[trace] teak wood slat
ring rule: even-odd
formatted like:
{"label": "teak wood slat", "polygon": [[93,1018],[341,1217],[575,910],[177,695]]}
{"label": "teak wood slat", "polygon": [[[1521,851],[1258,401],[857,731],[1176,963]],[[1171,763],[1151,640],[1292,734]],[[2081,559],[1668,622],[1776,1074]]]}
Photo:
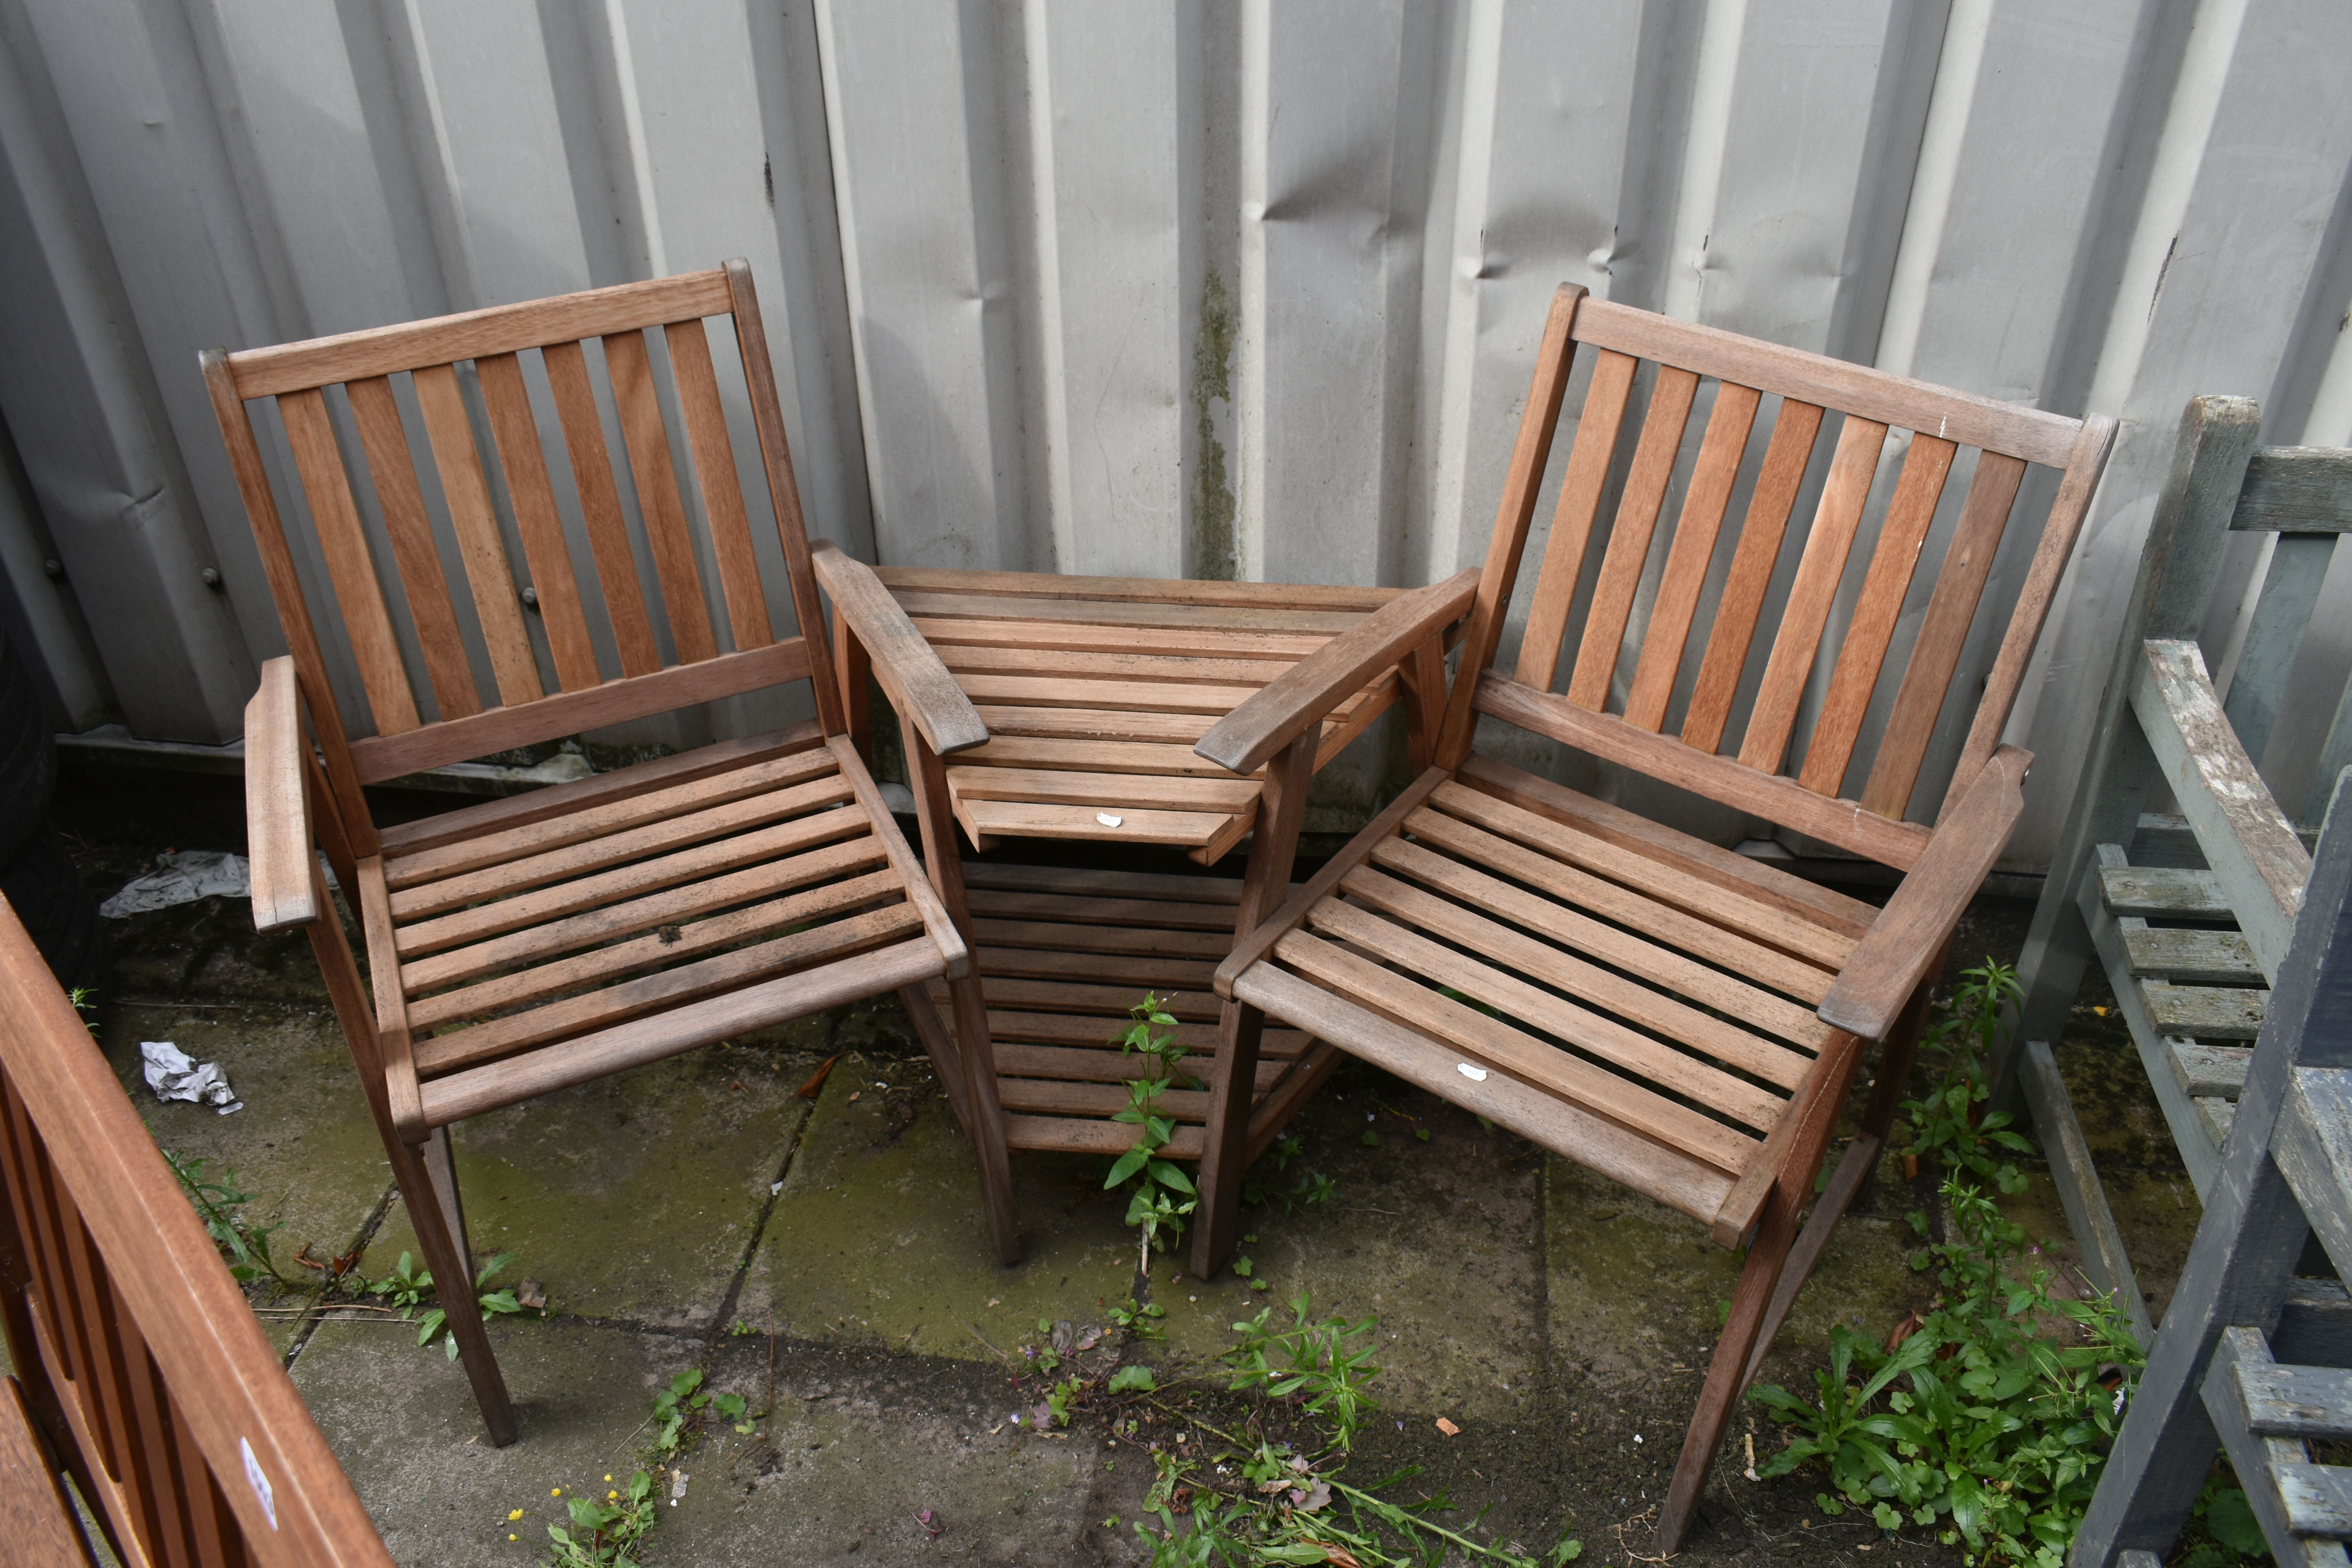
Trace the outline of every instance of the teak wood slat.
{"label": "teak wood slat", "polygon": [[532,586],[562,690],[575,690],[598,684],[602,678],[583,614],[578,586],[520,361],[514,353],[482,357],[475,363],[497,450],[531,574]]}
{"label": "teak wood slat", "polygon": [[1658,374],[1597,579],[1569,693],[1572,700],[1597,709],[1607,696],[1621,644],[1645,565],[1698,384],[1698,376],[1685,371],[1662,369]]}
{"label": "teak wood slat", "polygon": [[474,443],[472,428],[454,365],[421,366],[411,375],[464,567],[502,705],[523,706],[543,695],[539,673],[496,514]]}
{"label": "teak wood slat", "polygon": [[[1659,1519],[1656,1552],[1675,1553],[1744,1385],[1885,1142],[1946,946],[2021,810],[2025,753],[1979,742],[2000,732],[2103,461],[2113,425],[2020,409],[1562,290],[1553,300],[1433,765],[1272,915],[1237,935],[1213,982],[1226,1003],[1219,1050],[1247,1049],[1272,1022],[1308,1032],[1688,1215],[1747,1258]],[[1503,721],[1612,765],[1876,860],[1903,875],[1883,911],[1474,751],[1478,719]],[[1964,659],[2025,466],[2064,468],[1974,716],[1969,744],[1934,825],[1904,821],[1939,708],[1973,695]],[[1514,672],[1492,667],[1580,342],[1596,351]],[[1677,735],[1666,732],[1705,586],[1717,569],[1748,450],[1768,398],[1778,400]],[[1688,415],[1714,389],[1622,710],[1616,679],[1670,493],[1693,440]],[[1935,584],[1875,757],[1861,757],[1905,602],[1920,571]],[[1860,1136],[1817,1201],[1814,1183],[1867,1042],[1885,1048]],[[1280,679],[1203,734],[1195,751],[1231,766],[1286,704]],[[1897,432],[1908,438],[1843,628],[1830,635],[1852,548],[1871,520],[1881,456]],[[1973,447],[1976,475],[1940,566],[1925,548],[1948,472]],[[1800,542],[1789,539],[1824,420],[1841,426]],[[1232,1112],[1213,1102],[1204,1131],[1211,1150],[1233,1136]],[[1647,409],[1628,454],[1625,412],[1646,376]],[[1776,608],[1771,585],[1794,545],[1793,583]],[[1806,702],[1824,656],[1830,660],[1818,714]],[[1603,541],[1601,517],[1618,472],[1622,487]],[[1868,776],[1864,800],[1841,795],[1853,772]]]}
{"label": "teak wood slat", "polygon": [[681,661],[690,663],[712,658],[717,650],[663,415],[642,330],[605,334],[602,342],[633,481],[674,647]]}
{"label": "teak wood slat", "polygon": [[447,583],[421,493],[399,410],[387,378],[373,377],[347,384],[346,389],[410,614],[413,617],[440,720],[478,713],[482,706],[450,599]]}
{"label": "teak wood slat", "polygon": [[541,351],[572,468],[585,529],[625,678],[653,674],[661,665],[607,452],[601,416],[580,342],[550,343]]}
{"label": "teak wood slat", "polygon": [[1719,386],[1705,439],[1699,450],[1664,572],[1659,584],[1625,710],[1626,721],[1654,731],[1661,727],[1717,536],[1735,489],[1738,472],[1761,396],[1756,390],[1727,383]]}
{"label": "teak wood slat", "polygon": [[388,1568],[393,1561],[215,1247],[119,1084],[13,912],[0,909],[0,1331],[12,1374],[0,1380],[0,1508],[11,1562],[96,1563],[63,1484],[68,1477],[113,1562],[165,1563],[338,1564]]}
{"label": "teak wood slat", "polygon": [[[886,991],[918,996],[933,982],[974,1017],[984,1006],[970,951],[841,730],[844,714],[748,271],[728,268],[245,353],[205,355],[204,369],[292,655],[268,663],[247,714],[247,806],[257,926],[306,929],[428,1268],[453,1280],[473,1272],[448,1142],[453,1124],[522,1100]],[[376,832],[362,786],[443,764],[801,681],[816,720]],[[275,398],[289,437],[338,613],[318,616],[306,599],[245,402]],[[1002,1114],[980,1106],[952,1054],[940,1061],[974,1145],[1000,1260],[1018,1258]],[[475,645],[452,604],[397,392],[403,374],[411,384],[474,609]],[[507,1386],[476,1314],[458,1313],[450,1329],[493,1443],[513,1442],[518,1429]],[[344,380],[388,538],[370,540],[337,449],[326,391]],[[421,722],[372,553],[381,548],[396,564],[437,718]],[[751,522],[761,505],[772,516],[797,631],[777,637]],[[726,426],[728,395],[749,395],[767,495],[746,495]],[[357,668],[370,712],[356,723],[335,708],[321,626],[342,628],[332,657]],[[559,484],[531,399],[530,355],[544,368],[571,482]],[[986,732],[944,668],[930,661],[927,686],[967,744]],[[712,316],[732,316],[743,384],[723,391],[707,336]],[[654,564],[674,658],[664,658],[635,562],[640,543]],[[323,849],[361,918],[355,955],[318,870]],[[730,651],[719,652],[697,561],[705,551],[719,574]],[[698,489],[691,514],[677,489],[668,407],[675,407]],[[89,1407],[108,1434],[138,1427],[144,1408],[109,1395]],[[476,437],[467,376],[475,380],[500,481],[494,485]],[[613,463],[625,455],[644,538],[633,539]],[[542,626],[552,683],[544,685],[523,595]],[[498,703],[486,707],[473,684],[477,659],[494,676]],[[606,680],[595,645],[608,630],[620,674]],[[569,542],[578,527],[595,572],[575,571]],[[599,339],[606,385],[598,387],[585,338]],[[662,329],[666,387],[645,336]],[[606,399],[623,439],[605,439]]]}

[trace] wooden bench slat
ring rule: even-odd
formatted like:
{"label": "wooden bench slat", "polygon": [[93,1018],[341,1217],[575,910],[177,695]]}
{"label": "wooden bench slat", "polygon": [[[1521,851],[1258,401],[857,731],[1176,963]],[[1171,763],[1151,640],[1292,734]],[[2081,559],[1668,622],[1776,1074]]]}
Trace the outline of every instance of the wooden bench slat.
{"label": "wooden bench slat", "polygon": [[1224,816],[1255,808],[1261,793],[1260,784],[1247,779],[1166,776],[1152,774],[1005,767],[950,767],[947,770],[949,786],[960,802],[1015,802],[1082,807],[1099,813],[1118,815],[1129,811],[1196,812]]}
{"label": "wooden bench slat", "polygon": [[706,321],[671,322],[663,328],[704,518],[727,613],[733,647],[738,650],[764,646],[774,640],[723,407],[712,363]]}
{"label": "wooden bench slat", "polygon": [[1718,386],[1713,410],[1690,479],[1666,563],[1655,595],[1624,714],[1627,721],[1654,732],[1661,728],[1687,644],[1688,636],[1760,401],[1757,390],[1725,382]]}
{"label": "wooden bench slat", "polygon": [[1801,698],[1878,468],[1887,430],[1885,425],[1848,416],[1843,422],[1831,467],[1751,710],[1738,755],[1740,763],[1763,774],[1778,774],[1785,758]]}
{"label": "wooden bench slat", "polygon": [[1658,371],[1593,591],[1579,651],[1571,668],[1568,697],[1583,707],[1597,710],[1605,707],[1619,661],[1623,636],[1644,571],[1700,378],[1693,372],[1663,366]]}
{"label": "wooden bench slat", "polygon": [[1780,405],[1712,623],[1706,649],[1679,735],[1684,743],[1706,754],[1717,753],[1778,563],[1783,539],[1807,471],[1825,411],[1819,405],[1786,399]]}
{"label": "wooden bench slat", "polygon": [[1814,963],[1834,971],[1853,952],[1856,939],[1809,919],[1784,905],[1751,898],[1567,824],[1456,784],[1447,784],[1433,795],[1431,805],[1449,814],[1539,849],[1562,861],[1611,879],[1721,928],[1735,930]]}
{"label": "wooden bench slat", "polygon": [[[1772,1034],[1803,1050],[1817,1052],[1826,1047],[1834,1032],[1809,1009],[1618,927],[1590,918],[1576,909],[1402,838],[1391,838],[1376,847],[1370,858],[1376,864],[1668,990]],[[1532,861],[1532,851],[1516,852]]]}
{"label": "wooden bench slat", "polygon": [[603,1030],[747,985],[766,982],[919,935],[924,931],[921,915],[901,898],[885,907],[695,962],[416,1042],[415,1051],[419,1078],[433,1078],[583,1034]]}
{"label": "wooden bench slat", "polygon": [[355,379],[345,387],[401,584],[441,720],[480,712],[482,705],[449,595],[446,576],[425,509],[404,423],[386,377]]}
{"label": "wooden bench slat", "polygon": [[476,365],[498,458],[514,511],[541,617],[562,690],[578,690],[599,685],[603,678],[586,624],[580,592],[520,365],[514,354],[479,357]]}
{"label": "wooden bench slat", "polygon": [[1276,634],[1235,627],[1154,627],[1111,624],[981,620],[908,613],[926,641],[942,652],[950,647],[1027,648],[1127,655],[1295,660],[1310,655],[1329,638],[1319,633]]}
{"label": "wooden bench slat", "polygon": [[[1531,599],[1515,679],[1537,689],[1549,690],[1555,677],[1584,554],[1605,491],[1639,361],[1626,355],[1604,352],[1596,356],[1552,521],[1549,538]],[[1527,506],[1533,508],[1533,482],[1541,479],[1539,470],[1530,482]]]}
{"label": "wooden bench slat", "polygon": [[[1229,813],[1142,809],[1106,812],[1091,806],[982,799],[957,802],[957,813],[977,837],[1045,837],[1153,844],[1189,848],[1210,845],[1236,816]],[[1104,824],[1097,819],[1105,814],[1120,818],[1117,825]]]}
{"label": "wooden bench slat", "polygon": [[[1794,1090],[1810,1068],[1812,1059],[1668,995],[1587,963],[1465,907],[1449,902],[1372,869],[1360,868],[1341,879],[1341,890],[1357,902],[1412,929],[1489,959],[1575,999],[1786,1089]],[[1734,1100],[1763,1113],[1765,1126],[1779,1113],[1761,1105],[1774,1097],[1750,1098],[1748,1085],[1732,1080]],[[1643,1068],[1644,1075],[1714,1103],[1713,1099]],[[1678,1075],[1688,1059],[1670,1053],[1667,1066]],[[1644,1047],[1633,1053],[1642,1063],[1663,1060]],[[1715,1078],[1698,1077],[1690,1081],[1703,1086],[1717,1084]]]}
{"label": "wooden bench slat", "polygon": [[2239,984],[2262,985],[2267,983],[2249,946],[2240,932],[2176,928],[2151,928],[2126,926],[2121,933],[2131,973],[2137,977],[2161,977],[2179,984]]}
{"label": "wooden bench slat", "polygon": [[[1245,970],[1235,981],[1235,996],[1289,1022],[1313,1016],[1317,1034],[1352,1054],[1548,1148],[1576,1148],[1580,1163],[1707,1225],[1732,1189],[1733,1178],[1706,1163],[1682,1154],[1616,1121],[1530,1087],[1499,1069],[1476,1081],[1458,1073],[1464,1055],[1395,1021],[1375,1005],[1368,1006],[1267,963]],[[1464,1007],[1472,1019],[1493,1023]]]}
{"label": "wooden bench slat", "polygon": [[632,479],[673,645],[682,664],[710,659],[718,652],[660,405],[643,330],[631,330],[606,335],[602,339],[613,397],[617,409]]}
{"label": "wooden bench slat", "polygon": [[[1832,669],[1829,689],[1809,737],[1799,783],[1822,795],[1839,795],[1957,450],[1954,443],[1922,435],[1912,438]],[[1933,693],[1935,705],[1940,708],[1941,690]]]}
{"label": "wooden bench slat", "polygon": [[386,854],[386,885],[394,891],[594,839],[643,825],[725,805],[751,795],[791,786],[835,771],[831,753],[820,749],[755,760],[745,765],[625,797],[604,805],[577,805],[569,812],[404,855]]}
{"label": "wooden bench slat", "polygon": [[[853,910],[901,899],[904,888],[896,875],[887,868],[783,898],[673,921],[636,923],[637,935],[562,959],[552,946],[532,956],[536,966],[409,1003],[410,1025],[420,1030],[467,1018],[476,1018],[711,953],[797,926],[839,918]],[[782,880],[782,887],[807,877]]]}
{"label": "wooden bench slat", "polygon": [[502,705],[518,708],[544,695],[538,667],[523,619],[519,592],[474,441],[471,422],[453,364],[416,368],[412,377],[437,475]]}
{"label": "wooden bench slat", "polygon": [[602,418],[579,342],[546,344],[541,356],[554,398],[604,603],[625,677],[647,675],[661,666],[604,437]]}
{"label": "wooden bench slat", "polygon": [[750,831],[692,845],[687,848],[404,925],[395,932],[396,950],[404,960],[476,942],[685,883],[708,878],[834,841],[863,836],[873,830],[866,813],[850,807],[835,807]]}
{"label": "wooden bench slat", "polygon": [[[837,806],[852,798],[847,779],[828,767],[821,776],[766,789],[744,798],[677,813],[652,822],[635,822],[578,842],[565,843],[476,869],[464,870],[426,882],[412,882],[392,897],[393,917],[406,924],[462,906],[520,892],[798,816]],[[779,765],[799,774],[795,758]]]}
{"label": "wooden bench slat", "polygon": [[1073,954],[1094,953],[1213,961],[1221,959],[1231,945],[1231,931],[1177,931],[1116,925],[1076,924],[1065,921],[992,918],[976,915],[971,924],[974,940],[992,947],[1042,949]]}
{"label": "wooden bench slat", "polygon": [[1977,467],[1908,659],[1860,799],[1864,808],[1893,819],[1904,816],[2026,469],[2024,461],[1998,452],[1979,451]]}
{"label": "wooden bench slat", "polygon": [[1727,969],[1760,985],[1817,1005],[1827,994],[1833,978],[1832,972],[1710,923],[1683,910],[1524,847],[1507,837],[1425,806],[1407,816],[1403,827],[1412,837],[1559,898],[1565,902]]}
{"label": "wooden bench slat", "polygon": [[2102,865],[2097,868],[2102,901],[2115,915],[2150,918],[2233,919],[2233,910],[2210,870]]}
{"label": "wooden bench slat", "polygon": [[321,394],[304,390],[279,399],[279,412],[349,642],[379,735],[392,735],[416,730],[420,721]]}

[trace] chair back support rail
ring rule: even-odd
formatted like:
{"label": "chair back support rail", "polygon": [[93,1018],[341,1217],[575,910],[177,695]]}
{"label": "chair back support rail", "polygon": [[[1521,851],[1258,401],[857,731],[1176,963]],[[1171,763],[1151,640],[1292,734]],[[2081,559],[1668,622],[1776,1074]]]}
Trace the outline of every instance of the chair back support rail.
{"label": "chair back support rail", "polygon": [[[2352,450],[2258,447],[2261,407],[2250,398],[2196,397],[2183,410],[2172,469],[2144,543],[2084,768],[2020,962],[2023,995],[2011,1048],[1994,1068],[2004,1102],[2020,1094],[2041,1132],[2091,1280],[2126,1303],[2144,1340],[2151,1336],[2134,1271],[2087,1151],[2053,1053],[2090,964],[2102,967],[2194,1186],[2204,1194],[2217,1177],[2256,1036],[2293,937],[2312,863],[2304,835],[2273,795],[2258,766],[2290,694],[2289,684],[2337,537],[2352,520]],[[2276,534],[2225,699],[2218,693],[2198,641],[2231,532]],[[2315,821],[2352,744],[2352,688],[2318,706],[2334,716],[2303,816]],[[2148,813],[2168,794],[2178,816]]]}
{"label": "chair back support rail", "polygon": [[[1696,1219],[1748,1257],[1658,1522],[1657,1552],[1678,1550],[1732,1409],[1884,1143],[1950,935],[2021,813],[2026,754],[1999,741],[2105,458],[2114,425],[2008,405],[1599,300],[1566,287],[1554,298],[1432,767],[1262,925],[1241,939],[1215,975],[1249,1038],[1260,1015],[1302,1028]],[[1500,721],[1905,873],[1881,910],[1473,751],[1481,717]],[[1580,344],[1591,361],[1514,667],[1494,663]],[[1861,1128],[1816,1202],[1813,1186],[1867,1042],[1886,1045]],[[1948,784],[1918,799],[1937,719],[1956,702],[1968,735]],[[1220,759],[1264,721],[1246,702],[1196,748]],[[2028,468],[2060,469],[2042,517],[2013,520]],[[2014,600],[1986,591],[2011,536],[2025,568]],[[1970,647],[1992,648],[1981,695],[1969,703]],[[1646,621],[1633,620],[1643,583],[1657,584]]]}
{"label": "chair back support rail", "polygon": [[0,1516],[9,1520],[11,1561],[91,1562],[57,1477],[68,1474],[121,1563],[383,1565],[392,1561],[258,1323],[129,1100],[13,912],[0,905],[0,1305],[14,1378],[0,1380]]}
{"label": "chair back support rail", "polygon": [[[780,636],[771,610],[706,317],[730,316],[796,626],[821,627],[803,519],[759,312],[745,264],[279,347],[204,355],[204,370],[323,753],[329,784],[363,855],[372,852],[361,784],[807,678],[825,732],[841,732],[839,700],[824,637]],[[322,563],[326,587],[314,603],[272,483],[250,404],[274,403],[309,522],[305,552]],[[365,697],[365,719],[336,709],[321,634],[337,626]],[[373,519],[355,505],[351,458],[363,463]],[[468,656],[468,620],[487,655],[487,688]],[[634,516],[653,570],[652,597],[639,574]],[[665,385],[648,335],[656,330],[670,374]],[[571,508],[589,561],[576,561]],[[686,438],[677,452],[668,406]],[[551,406],[558,442],[541,425]]]}

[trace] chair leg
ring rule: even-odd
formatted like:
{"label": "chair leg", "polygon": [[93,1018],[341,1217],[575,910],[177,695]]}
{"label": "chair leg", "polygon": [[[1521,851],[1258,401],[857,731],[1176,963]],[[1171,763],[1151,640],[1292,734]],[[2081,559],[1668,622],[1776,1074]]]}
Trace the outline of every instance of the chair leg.
{"label": "chair leg", "polygon": [[1874,1167],[1906,1087],[1935,976],[1942,971],[1940,962],[1922,983],[1888,1034],[1873,1092],[1862,1116],[1859,1133],[1843,1156],[1795,1243],[1790,1259],[1774,1291],[1757,1341],[1750,1352],[1740,1388],[1743,1393],[1756,1375],[1796,1297],[1811,1274],[1834,1229]]}
{"label": "chair leg", "polygon": [[514,1410],[478,1310],[473,1308],[473,1268],[466,1247],[462,1211],[445,1128],[421,1146],[392,1144],[395,1177],[446,1317],[448,1326],[494,1446],[504,1447],[517,1440],[518,1431]]}
{"label": "chair leg", "polygon": [[1663,1556],[1678,1552],[1746,1379],[1747,1367],[1795,1237],[1797,1204],[1781,1183],[1770,1194],[1733,1297],[1726,1326],[1716,1350],[1663,1507],[1654,1550]]}
{"label": "chair leg", "polygon": [[1240,1190],[1248,1158],[1249,1128],[1264,1022],[1261,1009],[1228,1000],[1221,1010],[1219,1044],[1210,1085],[1210,1098],[1202,1158],[1199,1165],[1191,1263],[1192,1273],[1202,1279],[1215,1277],[1232,1252],[1238,1236]]}
{"label": "chair leg", "polygon": [[980,979],[974,974],[950,983],[964,1086],[964,1099],[971,1113],[965,1124],[979,1163],[991,1238],[1000,1263],[1009,1266],[1021,1261],[1022,1247],[1002,1109]]}

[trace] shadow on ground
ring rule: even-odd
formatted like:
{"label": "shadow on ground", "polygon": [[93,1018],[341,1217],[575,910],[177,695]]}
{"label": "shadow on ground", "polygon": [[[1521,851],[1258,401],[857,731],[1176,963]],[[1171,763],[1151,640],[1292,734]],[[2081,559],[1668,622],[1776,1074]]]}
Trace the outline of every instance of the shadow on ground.
{"label": "shadow on ground", "polygon": [[[893,1002],[844,1010],[484,1118],[459,1130],[457,1156],[478,1249],[514,1255],[498,1282],[532,1281],[550,1300],[546,1316],[501,1319],[492,1334],[520,1410],[521,1441],[489,1448],[459,1371],[389,1314],[324,1306],[313,1261],[350,1258],[379,1277],[413,1244],[306,950],[252,933],[244,903],[215,900],[120,921],[101,1044],[163,1147],[233,1168],[291,1284],[253,1292],[302,1391],[399,1562],[455,1565],[539,1563],[564,1498],[635,1468],[656,1392],[688,1368],[747,1401],[749,1434],[715,1423],[677,1463],[686,1479],[644,1550],[648,1563],[1140,1563],[1132,1528],[1168,1419],[1118,1433],[1105,1396],[1060,1431],[1017,1420],[1044,1393],[1025,1353],[1052,1324],[1082,1340],[1133,1293],[1165,1309],[1165,1338],[1122,1352],[1224,1399],[1216,1364],[1236,1319],[1307,1290],[1319,1313],[1378,1317],[1379,1409],[1358,1444],[1357,1476],[1422,1466],[1403,1495],[1448,1494],[1452,1527],[1539,1549],[1573,1530],[1595,1563],[1643,1553],[1738,1263],[1693,1224],[1361,1066],[1344,1068],[1296,1123],[1302,1147],[1270,1189],[1328,1176],[1328,1202],[1268,1201],[1246,1217],[1253,1280],[1194,1281],[1164,1258],[1139,1282],[1132,1235],[1099,1188],[1100,1162],[1031,1155],[1014,1162],[1029,1256],[1012,1270],[990,1263],[968,1148]],[[2158,1312],[2198,1215],[2120,1026],[2089,993],[2060,1056]],[[1741,1413],[1717,1466],[1684,1562],[1956,1563],[1931,1541],[1819,1514],[1811,1476],[1750,1483],[1741,1472],[1781,1441],[1771,1422]],[[1892,1153],[1871,1181],[1765,1364],[1765,1380],[1806,1384],[1835,1321],[1880,1335],[1927,1294],[1905,1260],[1915,1193]],[[233,1116],[154,1100],[136,1077],[139,1041],[165,1039],[225,1066],[247,1107]],[[79,841],[90,885],[109,890],[165,846],[136,830],[104,829]],[[1955,952],[2014,959],[2028,907],[1986,900],[1972,913]],[[2064,1224],[2040,1173],[2020,1211],[2066,1258]],[[836,1065],[812,1099],[798,1092],[830,1058]]]}

